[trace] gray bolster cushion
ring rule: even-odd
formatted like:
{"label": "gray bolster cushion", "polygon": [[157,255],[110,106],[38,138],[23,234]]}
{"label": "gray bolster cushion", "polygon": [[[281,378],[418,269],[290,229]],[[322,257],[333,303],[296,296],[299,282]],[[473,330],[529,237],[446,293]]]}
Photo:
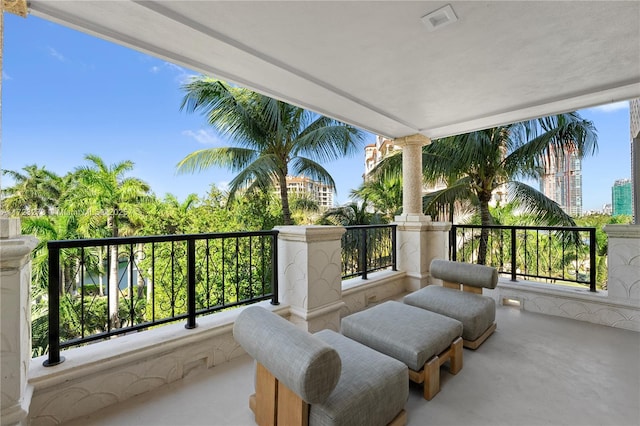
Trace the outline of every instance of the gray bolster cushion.
{"label": "gray bolster cushion", "polygon": [[433,259],[430,266],[430,273],[432,277],[452,282],[474,287],[482,287],[492,289],[496,287],[498,280],[498,273],[497,269],[492,267],[481,265],[459,262],[450,261],[439,259]]}
{"label": "gray bolster cushion", "polygon": [[326,343],[297,327],[276,314],[257,306],[251,306],[240,313],[234,324],[233,333],[235,339],[247,353],[266,368],[280,381],[309,404],[324,402],[338,383],[341,372],[341,361],[337,351]]}

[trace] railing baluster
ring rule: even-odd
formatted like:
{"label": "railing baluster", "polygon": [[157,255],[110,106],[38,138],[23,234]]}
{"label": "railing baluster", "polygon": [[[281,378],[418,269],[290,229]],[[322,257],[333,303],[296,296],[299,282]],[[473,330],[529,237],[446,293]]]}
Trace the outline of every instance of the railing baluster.
{"label": "railing baluster", "polygon": [[517,281],[516,274],[517,267],[516,248],[516,229],[515,227],[511,227],[511,263],[511,281],[515,282]]}
{"label": "railing baluster", "polygon": [[60,356],[60,248],[54,246],[48,242],[48,251],[49,257],[48,261],[49,273],[48,299],[49,303],[48,328],[48,340],[49,348],[48,359],[42,364],[47,367],[60,364],[64,361],[64,357]]}
{"label": "railing baluster", "polygon": [[195,262],[196,258],[195,251],[195,239],[189,239],[187,242],[187,310],[188,314],[187,321],[185,328],[192,329],[197,327],[196,320],[196,291],[195,287],[196,283]]}
{"label": "railing baluster", "polygon": [[592,227],[589,231],[589,237],[590,251],[589,249],[590,257],[590,284],[589,282],[591,292],[596,292],[597,269],[596,254],[597,245],[596,234],[596,229]]}
{"label": "railing baluster", "polygon": [[274,305],[279,305],[278,294],[279,294],[278,287],[278,273],[277,269],[278,261],[278,254],[277,241],[278,231],[274,231],[271,235],[271,244],[272,260],[271,273],[272,291],[272,295],[273,293],[271,304]]}

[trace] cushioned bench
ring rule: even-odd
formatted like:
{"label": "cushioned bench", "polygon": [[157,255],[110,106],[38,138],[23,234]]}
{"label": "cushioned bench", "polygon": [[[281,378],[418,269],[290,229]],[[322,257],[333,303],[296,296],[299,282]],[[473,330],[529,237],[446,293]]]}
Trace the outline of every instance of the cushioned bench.
{"label": "cushioned bench", "polygon": [[250,406],[254,413],[258,425],[279,425],[283,426],[304,425],[387,425],[400,426],[406,423],[405,404],[408,398],[408,371],[404,364],[330,330],[324,330],[312,335],[266,309],[256,306],[246,308],[238,317],[234,325],[233,336],[247,353],[257,361],[256,372],[256,393],[250,397]]}
{"label": "cushioned bench", "polygon": [[403,362],[409,369],[409,378],[416,383],[424,383],[424,398],[430,401],[440,390],[440,366],[446,362],[450,362],[449,371],[456,375],[463,367],[462,342],[462,324],[457,320],[398,302],[390,301],[342,318],[341,330],[344,335],[369,347]]}
{"label": "cushioned bench", "polygon": [[[435,259],[431,263],[430,270],[431,276],[443,280],[443,286],[431,285],[406,296],[403,301],[407,304],[450,317],[462,322],[463,326],[462,336],[465,348],[476,349],[496,330],[495,315],[496,308],[494,299],[482,295],[482,288],[495,288],[497,284],[498,274],[496,269],[487,266]],[[459,291],[461,285],[463,291]]]}

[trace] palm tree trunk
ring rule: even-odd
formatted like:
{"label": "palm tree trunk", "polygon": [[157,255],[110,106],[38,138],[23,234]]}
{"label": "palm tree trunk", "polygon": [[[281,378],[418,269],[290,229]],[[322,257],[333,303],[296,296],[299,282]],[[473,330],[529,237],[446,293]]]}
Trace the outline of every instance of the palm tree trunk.
{"label": "palm tree trunk", "polygon": [[480,242],[478,252],[478,264],[485,265],[486,263],[486,257],[488,245],[488,241],[489,229],[486,227],[492,224],[492,219],[489,211],[489,207],[488,203],[491,197],[491,193],[488,194],[482,193],[479,194],[480,208],[481,223],[482,227],[480,235]]}
{"label": "palm tree trunk", "polygon": [[284,225],[293,225],[291,218],[288,195],[286,179],[286,173],[282,173],[279,177],[280,194],[283,214],[283,221]]}

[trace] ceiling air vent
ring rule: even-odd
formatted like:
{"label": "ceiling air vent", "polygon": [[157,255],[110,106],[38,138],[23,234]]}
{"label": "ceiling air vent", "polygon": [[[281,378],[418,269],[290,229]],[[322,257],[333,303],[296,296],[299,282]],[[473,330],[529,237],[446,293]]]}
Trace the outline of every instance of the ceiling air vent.
{"label": "ceiling air vent", "polygon": [[447,5],[441,8],[422,17],[421,20],[426,27],[430,31],[434,31],[452,23],[457,21],[457,17],[452,9],[451,5]]}

